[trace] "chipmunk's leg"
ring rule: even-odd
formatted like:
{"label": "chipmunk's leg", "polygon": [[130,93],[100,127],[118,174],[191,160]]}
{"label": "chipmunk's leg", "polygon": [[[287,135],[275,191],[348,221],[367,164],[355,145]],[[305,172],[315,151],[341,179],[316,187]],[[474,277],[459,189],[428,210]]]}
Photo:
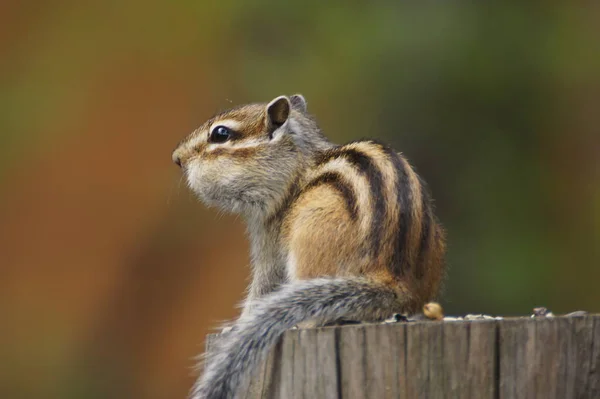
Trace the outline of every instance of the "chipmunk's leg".
{"label": "chipmunk's leg", "polygon": [[252,305],[252,301],[272,292],[276,290],[282,284],[286,282],[286,278],[284,266],[279,263],[274,256],[266,259],[256,259],[253,265],[253,275],[251,283],[249,287],[243,310],[241,315],[246,315],[251,309]]}

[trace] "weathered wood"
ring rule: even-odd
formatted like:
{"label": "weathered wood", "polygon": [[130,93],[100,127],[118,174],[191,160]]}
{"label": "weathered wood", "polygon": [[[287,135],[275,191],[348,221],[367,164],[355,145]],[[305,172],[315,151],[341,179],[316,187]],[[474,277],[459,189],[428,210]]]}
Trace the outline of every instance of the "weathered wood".
{"label": "weathered wood", "polygon": [[340,385],[341,397],[350,399],[367,397],[388,398],[395,398],[400,397],[400,385],[399,376],[404,373],[404,362],[399,362],[401,351],[404,347],[404,326],[378,325],[361,325],[339,330]]}
{"label": "weathered wood", "polygon": [[593,319],[593,332],[589,374],[590,378],[587,382],[586,387],[590,394],[590,397],[599,398],[600,396],[600,378],[597,377],[600,375],[600,316]]}
{"label": "weathered wood", "polygon": [[600,343],[600,332],[598,328],[599,317],[589,317],[569,318],[555,317],[555,318],[536,320],[507,320],[500,324],[500,383],[499,398],[599,398],[598,385],[600,378],[600,370],[594,367],[600,360],[600,354],[596,348]]}
{"label": "weathered wood", "polygon": [[322,397],[327,398],[331,397],[336,398],[338,394],[337,367],[335,330],[331,328],[324,329],[304,329],[287,331],[283,344],[282,358],[281,375],[279,379],[279,383],[274,391],[276,393],[275,397],[298,398],[317,398]]}
{"label": "weathered wood", "polygon": [[[367,324],[288,331],[254,377],[251,389],[244,398],[340,398],[347,399],[370,398],[521,398],[600,398],[600,315],[580,317],[524,318],[492,320]],[[207,349],[215,346],[215,334],[207,338]]]}
{"label": "weathered wood", "polygon": [[497,330],[496,323],[492,321],[474,321],[470,322],[460,322],[446,323],[442,326],[444,339],[443,344],[444,351],[443,355],[445,376],[445,383],[442,397],[449,398],[458,398],[473,397],[485,399],[493,399],[495,395],[494,385],[496,378],[496,348]]}

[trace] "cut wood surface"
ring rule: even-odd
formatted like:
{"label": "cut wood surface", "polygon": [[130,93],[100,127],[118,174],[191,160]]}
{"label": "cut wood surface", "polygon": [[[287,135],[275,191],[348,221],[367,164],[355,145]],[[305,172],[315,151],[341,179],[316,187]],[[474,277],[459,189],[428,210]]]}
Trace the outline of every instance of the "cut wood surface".
{"label": "cut wood surface", "polygon": [[[342,398],[346,399],[369,398],[545,398],[600,398],[600,315],[589,315],[584,317],[515,318],[499,320],[488,320],[367,324],[311,329],[298,329],[287,331],[256,374],[245,399],[266,398]],[[207,349],[211,348],[220,336],[212,334],[207,338]]]}

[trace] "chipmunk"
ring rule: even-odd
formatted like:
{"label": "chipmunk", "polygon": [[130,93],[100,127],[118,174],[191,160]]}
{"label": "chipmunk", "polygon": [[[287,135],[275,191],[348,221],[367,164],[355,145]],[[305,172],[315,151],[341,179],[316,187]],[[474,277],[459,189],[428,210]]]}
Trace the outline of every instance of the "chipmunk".
{"label": "chipmunk", "polygon": [[211,118],[179,143],[172,156],[173,161],[182,168],[189,186],[206,205],[242,215],[247,224],[251,245],[252,279],[242,313],[229,332],[223,336],[216,350],[207,354],[203,373],[192,390],[191,397],[213,399],[236,398],[248,387],[250,378],[284,331],[307,321],[319,325],[338,320],[381,321],[395,313],[416,313],[437,296],[444,273],[445,233],[434,214],[432,202],[426,185],[403,156],[388,146],[375,140],[361,140],[342,145],[334,145],[322,133],[312,116],[308,115],[306,100],[302,95],[278,96],[270,102],[245,105],[225,111]]}

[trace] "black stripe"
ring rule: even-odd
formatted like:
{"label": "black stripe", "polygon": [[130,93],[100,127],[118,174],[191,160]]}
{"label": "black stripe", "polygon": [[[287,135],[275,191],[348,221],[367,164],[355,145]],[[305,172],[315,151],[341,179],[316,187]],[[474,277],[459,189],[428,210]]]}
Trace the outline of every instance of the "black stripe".
{"label": "black stripe", "polygon": [[290,187],[285,195],[284,199],[280,205],[270,218],[267,220],[267,224],[271,224],[275,221],[282,219],[284,214],[290,209],[297,198],[300,191],[299,176],[296,176]]}
{"label": "black stripe", "polygon": [[406,256],[406,249],[408,244],[409,230],[412,226],[412,207],[411,188],[408,168],[410,168],[407,162],[403,160],[401,155],[391,148],[384,145],[382,145],[384,151],[392,163],[397,174],[396,191],[396,197],[397,205],[400,209],[400,213],[399,220],[395,227],[395,238],[394,249],[390,266],[392,273],[397,276],[404,276],[412,267],[410,261]]}
{"label": "black stripe", "polygon": [[338,172],[327,172],[320,175],[306,186],[305,191],[306,192],[315,187],[322,185],[328,185],[337,190],[342,196],[346,205],[347,210],[354,221],[358,218],[357,201],[353,191],[343,177]]}
{"label": "black stripe", "polygon": [[378,169],[371,158],[358,150],[342,146],[326,151],[318,161],[320,165],[328,162],[333,159],[343,157],[360,171],[359,172],[365,175],[369,184],[371,197],[373,205],[373,216],[368,240],[370,243],[371,255],[376,256],[379,252],[382,240],[381,238],[384,232],[384,226],[386,206],[383,190],[383,179],[381,171]]}
{"label": "black stripe", "polygon": [[421,235],[418,260],[416,272],[416,277],[419,279],[423,278],[426,265],[423,264],[428,251],[429,251],[433,235],[429,233],[433,223],[433,212],[430,197],[426,183],[419,177],[419,182],[421,185],[421,196],[423,217],[422,218]]}

